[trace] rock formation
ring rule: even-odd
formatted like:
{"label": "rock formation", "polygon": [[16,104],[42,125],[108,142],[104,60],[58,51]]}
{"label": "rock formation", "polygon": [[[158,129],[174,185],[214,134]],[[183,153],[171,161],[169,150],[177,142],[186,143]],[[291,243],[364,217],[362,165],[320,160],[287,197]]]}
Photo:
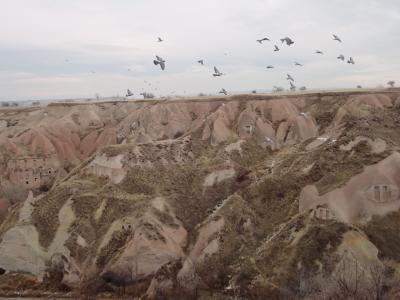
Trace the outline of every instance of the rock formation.
{"label": "rock formation", "polygon": [[334,278],[345,277],[351,285],[355,278],[343,270],[347,263],[363,269],[363,277],[357,278],[363,288],[371,287],[370,280],[379,271],[385,286],[384,292],[387,297],[397,298],[394,282],[399,280],[396,270],[400,265],[400,239],[396,231],[400,223],[400,177],[399,90],[369,91],[280,95],[245,95],[203,100],[58,104],[27,109],[4,109],[0,111],[0,120],[7,125],[0,128],[2,194],[0,203],[0,295],[14,295],[7,287],[12,277],[31,284],[22,290],[28,295],[42,295],[51,290],[81,294],[120,295],[121,289],[133,297],[145,296],[149,299],[199,299],[240,297],[244,299],[337,297],[338,290]]}

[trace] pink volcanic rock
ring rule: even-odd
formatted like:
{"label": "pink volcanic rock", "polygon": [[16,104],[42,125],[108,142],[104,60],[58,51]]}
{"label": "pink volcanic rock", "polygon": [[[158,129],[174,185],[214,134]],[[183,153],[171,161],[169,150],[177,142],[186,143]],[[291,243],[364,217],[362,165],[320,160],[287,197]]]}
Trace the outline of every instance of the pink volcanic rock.
{"label": "pink volcanic rock", "polygon": [[32,153],[41,153],[46,156],[56,153],[56,151],[54,147],[47,137],[44,134],[43,130],[39,128],[40,129],[31,129],[25,132],[20,136],[16,138],[16,143],[20,143],[28,148],[28,150]]}
{"label": "pink volcanic rock", "polygon": [[273,99],[268,101],[250,101],[248,104],[254,107],[254,110],[259,111],[264,118],[269,120],[272,122],[277,122],[286,120],[294,116],[298,116],[299,112],[298,108],[293,104],[293,99]]}
{"label": "pink volcanic rock", "polygon": [[8,214],[8,210],[10,206],[10,202],[6,199],[0,198],[0,225]]}
{"label": "pink volcanic rock", "polygon": [[202,140],[209,140],[211,137],[211,129],[209,124],[207,123],[205,123],[202,133]]}
{"label": "pink volcanic rock", "polygon": [[160,228],[159,224],[149,223],[144,222],[136,229],[132,240],[127,243],[119,256],[108,264],[104,269],[102,273],[103,277],[115,280],[121,280],[125,281],[134,279],[145,278],[150,275],[155,274],[164,264],[185,257],[182,247],[182,238],[186,240],[186,231],[182,226],[177,229],[164,231],[163,227]]}
{"label": "pink volcanic rock", "polygon": [[166,106],[154,106],[150,109],[151,119],[151,124],[149,124],[148,129],[152,128],[154,130],[148,130],[149,134],[155,138],[160,138],[164,136],[168,138],[172,138],[179,133],[183,133],[188,131],[191,127],[192,119],[187,106],[183,106],[174,102],[173,104]]}
{"label": "pink volcanic rock", "polygon": [[62,161],[70,161],[68,162],[78,163],[82,158],[82,156],[77,150],[72,143],[65,142],[59,139],[54,139],[53,142],[54,146],[55,146],[58,158]]}
{"label": "pink volcanic rock", "polygon": [[246,108],[246,109],[239,114],[237,122],[237,132],[239,136],[239,138],[244,138],[251,137],[254,131],[255,127],[256,120],[258,119],[256,112],[249,107]]}
{"label": "pink volcanic rock", "polygon": [[87,156],[91,154],[97,149],[103,146],[111,144],[116,144],[116,130],[113,128],[106,128],[99,134],[98,132],[94,131],[89,134],[81,141],[80,150],[84,156]]}
{"label": "pink volcanic rock", "polygon": [[0,144],[4,144],[5,148],[7,151],[7,152],[11,153],[15,155],[21,155],[21,151],[20,150],[15,143],[10,140],[11,139],[6,138],[5,140],[1,141],[0,140]]}
{"label": "pink volcanic rock", "polygon": [[366,167],[364,172],[355,176],[343,187],[332,191],[326,194],[319,196],[317,189],[312,186],[305,187],[300,195],[299,204],[299,208],[300,212],[305,212],[319,205],[326,204],[340,221],[354,223],[367,221],[374,215],[383,215],[393,211],[397,211],[400,207],[400,154],[396,152],[391,155],[377,164]]}
{"label": "pink volcanic rock", "polygon": [[359,95],[350,97],[344,105],[338,109],[337,113],[334,120],[334,124],[338,125],[346,114],[358,115],[365,108],[370,108],[368,107],[382,109],[386,107],[391,107],[393,104],[391,99],[386,95],[373,94],[375,95]]}
{"label": "pink volcanic rock", "polygon": [[281,122],[276,134],[276,141],[278,145],[289,144],[294,144],[308,139],[314,137],[318,136],[318,130],[317,125],[313,117],[309,115],[305,116],[298,115],[284,122]]}
{"label": "pink volcanic rock", "polygon": [[100,134],[97,140],[96,141],[96,147],[97,149],[103,146],[111,144],[116,144],[116,133],[115,128],[110,127],[105,129],[100,133]]}
{"label": "pink volcanic rock", "polygon": [[235,121],[239,108],[239,103],[236,101],[232,101],[227,103],[223,103],[215,112],[211,114],[209,118],[213,123],[211,130],[211,144],[216,145],[238,135],[232,130],[233,124],[231,124]]}
{"label": "pink volcanic rock", "polygon": [[215,120],[212,127],[211,138],[211,144],[215,145],[225,141],[232,137],[234,137],[234,133],[230,130],[228,123],[226,121],[225,117],[222,115]]}
{"label": "pink volcanic rock", "polygon": [[92,132],[82,139],[81,143],[80,148],[81,151],[84,156],[87,156],[93,153],[95,149],[96,145],[96,141],[98,137],[98,132],[96,131],[92,131]]}
{"label": "pink volcanic rock", "polygon": [[256,122],[255,127],[254,134],[256,138],[258,143],[265,143],[267,137],[273,140],[275,139],[275,133],[273,128],[270,122],[266,121],[265,123],[261,118],[258,118]]}

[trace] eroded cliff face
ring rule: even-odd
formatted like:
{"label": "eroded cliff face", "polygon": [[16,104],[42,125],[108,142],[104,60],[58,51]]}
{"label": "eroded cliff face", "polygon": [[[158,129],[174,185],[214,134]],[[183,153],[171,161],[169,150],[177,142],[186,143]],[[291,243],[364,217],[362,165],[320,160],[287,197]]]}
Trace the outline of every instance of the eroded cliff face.
{"label": "eroded cliff face", "polygon": [[[342,264],[355,262],[365,270],[373,266],[377,270],[393,270],[386,282],[396,281],[400,257],[389,250],[388,244],[400,248],[400,238],[392,232],[389,239],[380,239],[379,234],[386,223],[395,224],[399,208],[400,135],[397,129],[400,122],[400,92],[391,91],[361,93],[306,94],[289,96],[238,96],[205,100],[102,103],[97,104],[55,105],[29,111],[2,111],[2,119],[16,125],[0,129],[0,142],[4,167],[1,174],[5,189],[0,204],[0,217],[5,218],[0,228],[0,268],[6,273],[0,276],[0,289],[5,293],[11,278],[33,282],[26,292],[37,293],[58,289],[90,294],[114,291],[123,286],[131,296],[147,295],[148,299],[197,297],[205,300],[211,295],[225,299],[238,294],[247,299],[264,299],[265,295],[273,297],[322,297],[336,294],[334,277],[343,275]],[[6,187],[23,187],[27,194],[18,193],[19,201]],[[366,287],[371,278],[371,274],[361,279]],[[388,282],[387,294],[396,297]],[[349,275],[349,285],[355,280]]]}

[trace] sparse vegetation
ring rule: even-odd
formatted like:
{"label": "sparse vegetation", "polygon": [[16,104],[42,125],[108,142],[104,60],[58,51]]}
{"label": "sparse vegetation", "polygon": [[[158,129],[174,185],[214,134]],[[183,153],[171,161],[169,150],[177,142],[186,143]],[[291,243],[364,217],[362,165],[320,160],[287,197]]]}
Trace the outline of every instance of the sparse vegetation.
{"label": "sparse vegetation", "polygon": [[400,228],[400,211],[396,211],[384,216],[374,216],[370,222],[363,228],[368,237],[376,246],[379,250],[379,257],[382,258],[391,259],[397,262],[400,262],[400,237],[398,234],[397,229]]}
{"label": "sparse vegetation", "polygon": [[[131,143],[105,146],[78,165],[64,160],[60,165],[68,174],[53,185],[42,185],[39,191],[44,193],[33,206],[32,223],[38,231],[40,247],[50,249],[61,223],[60,210],[69,199],[73,215],[65,244],[68,262],[81,268],[79,292],[89,296],[101,293],[121,297],[141,297],[156,283],[155,297],[169,297],[175,299],[282,299],[317,299],[322,296],[328,299],[355,299],[362,294],[366,300],[373,293],[378,300],[389,293],[390,279],[397,279],[395,270],[400,262],[400,243],[396,229],[400,227],[400,216],[398,211],[384,216],[374,216],[367,224],[345,224],[338,220],[320,220],[315,211],[299,212],[299,198],[304,186],[315,185],[319,194],[323,195],[344,185],[367,166],[383,160],[400,146],[398,106],[374,109],[366,105],[360,114],[348,112],[341,120],[340,131],[333,127],[339,110],[349,99],[348,95],[336,95],[314,94],[296,104],[317,122],[319,137],[334,131],[331,139],[315,148],[308,147],[317,140],[313,138],[294,144],[282,144],[276,150],[257,143],[264,132],[260,126],[254,134],[238,142],[237,127],[247,108],[251,118],[255,117],[276,130],[287,120],[273,119],[268,105],[262,107],[263,95],[234,96],[231,100],[239,103],[225,104],[229,114],[225,114],[222,103],[196,99],[198,103],[206,103],[212,107],[207,116],[194,105],[185,111],[188,124],[199,124],[188,130],[174,127],[174,119],[165,119],[154,125],[161,132],[152,132],[141,118],[145,118],[146,110],[140,117],[141,126],[151,138],[163,140],[144,143]],[[362,274],[360,267],[351,262],[342,270],[341,261],[343,236],[350,231],[356,231],[364,236],[378,248],[381,265],[363,267],[365,277],[359,278],[359,282],[368,282],[367,293],[359,293],[361,285],[355,290],[348,276],[348,267]],[[26,199],[25,191],[8,187],[3,181],[2,198],[14,199],[15,205],[0,228],[0,237],[17,223],[22,200]],[[119,167],[99,166],[98,175],[94,175],[93,159],[101,155],[111,156],[122,155],[122,164],[126,172],[121,182],[111,181],[108,172],[120,174]],[[211,131],[219,129],[211,122],[213,117],[220,117],[225,122],[231,138],[212,146],[201,122],[207,118]],[[58,291],[62,281],[61,270],[50,270],[42,285],[32,284],[35,288]],[[370,142],[362,140],[345,151],[343,147],[359,136],[385,139],[388,149],[375,154]],[[151,257],[151,264],[161,262],[158,270],[148,275],[134,260],[142,255]],[[121,117],[118,121],[127,141],[135,139],[137,131],[125,132],[132,122]],[[69,123],[84,123],[76,110],[68,115]],[[29,131],[13,129],[13,136],[20,139]],[[107,111],[108,105],[122,114],[118,106],[103,103],[98,110]],[[128,244],[133,253],[139,248],[139,256],[125,257]],[[129,115],[132,119],[143,102],[126,104],[136,107]],[[393,90],[385,90],[391,101],[396,101],[397,95]],[[182,266],[187,267],[184,279],[176,277]],[[83,130],[75,135],[82,139],[92,131]],[[0,268],[0,293],[2,289],[2,278],[6,278]],[[321,289],[321,282],[329,284],[330,290]],[[171,105],[166,102],[156,101],[153,105]],[[289,117],[297,118],[298,111],[294,108],[295,113]],[[288,96],[274,95],[272,99]],[[191,273],[192,262],[196,273]],[[120,261],[124,266],[118,270]],[[198,288],[184,290],[189,286]],[[201,284],[195,285],[199,277]]]}

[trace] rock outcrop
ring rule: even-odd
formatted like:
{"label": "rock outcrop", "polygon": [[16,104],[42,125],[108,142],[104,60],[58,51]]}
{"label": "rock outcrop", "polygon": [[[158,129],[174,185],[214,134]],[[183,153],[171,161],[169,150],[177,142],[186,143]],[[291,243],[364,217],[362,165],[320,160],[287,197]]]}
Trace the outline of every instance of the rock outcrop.
{"label": "rock outcrop", "polygon": [[[322,296],[331,297],[337,290],[332,279],[343,275],[343,264],[355,263],[363,269],[365,287],[372,275],[365,270],[384,270],[387,296],[396,292],[391,283],[399,279],[397,272],[388,272],[400,268],[400,257],[394,249],[400,249],[400,239],[386,224],[396,224],[400,207],[400,148],[398,91],[389,91],[347,93],[237,96],[213,99],[180,101],[151,101],[53,105],[10,114],[5,109],[0,112],[0,118],[12,126],[0,128],[2,194],[0,198],[0,269],[0,293],[13,295],[2,287],[2,280],[30,275],[36,281],[35,290],[57,289],[89,294],[116,293],[121,286],[131,297],[205,299],[213,295],[225,300],[234,295],[244,299],[287,298],[293,297],[315,299]],[[380,236],[381,228],[387,229],[390,240]]]}

